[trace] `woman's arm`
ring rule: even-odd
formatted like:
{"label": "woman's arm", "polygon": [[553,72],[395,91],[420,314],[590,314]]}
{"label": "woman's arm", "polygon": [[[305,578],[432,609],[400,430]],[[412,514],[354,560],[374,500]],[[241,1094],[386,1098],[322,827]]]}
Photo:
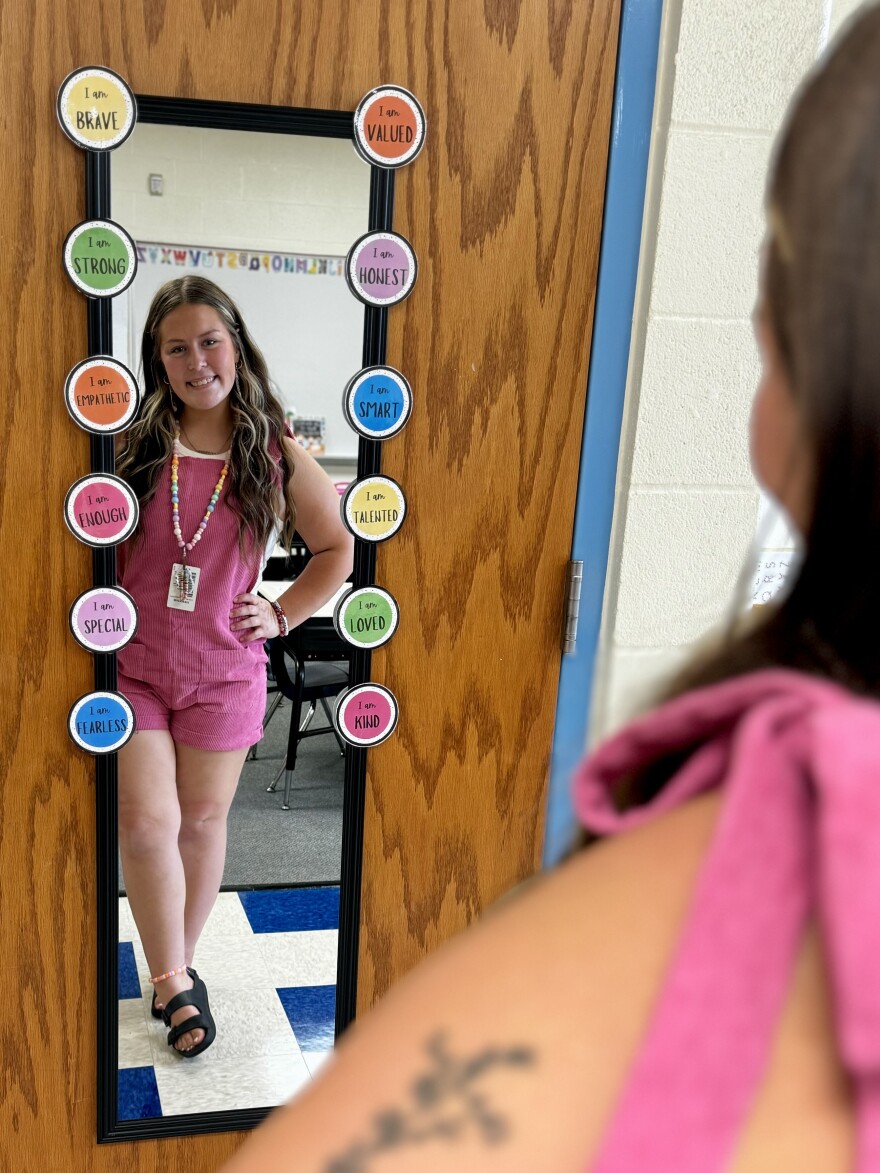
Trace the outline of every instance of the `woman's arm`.
{"label": "woman's arm", "polygon": [[652,1003],[675,944],[699,863],[714,825],[716,802],[712,795],[671,813],[659,822],[588,850],[503,904],[422,964],[349,1030],[313,1085],[261,1127],[224,1169],[224,1173],[488,1173],[582,1173],[594,1153],[649,1018]]}
{"label": "woman's arm", "polygon": [[339,496],[333,483],[317,462],[295,441],[286,436],[281,438],[293,466],[293,491],[296,509],[297,531],[303,539],[312,556],[291,587],[278,598],[292,629],[314,614],[352,574],[354,539],[342,522]]}

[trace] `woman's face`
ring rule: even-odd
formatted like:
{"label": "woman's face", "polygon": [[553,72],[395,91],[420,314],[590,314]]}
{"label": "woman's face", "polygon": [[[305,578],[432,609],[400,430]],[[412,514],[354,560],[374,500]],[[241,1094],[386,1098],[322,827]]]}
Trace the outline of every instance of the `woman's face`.
{"label": "woman's face", "polygon": [[238,348],[215,307],[204,304],[185,304],[169,312],[159,326],[159,356],[172,390],[187,408],[197,411],[208,411],[219,406],[227,399],[235,383]]}
{"label": "woman's face", "polygon": [[806,533],[810,512],[811,478],[811,461],[806,447],[803,423],[776,340],[771,329],[765,309],[760,303],[752,317],[762,362],[762,375],[753,401],[750,426],[750,453],[753,472],[764,490],[780,504],[801,534]]}

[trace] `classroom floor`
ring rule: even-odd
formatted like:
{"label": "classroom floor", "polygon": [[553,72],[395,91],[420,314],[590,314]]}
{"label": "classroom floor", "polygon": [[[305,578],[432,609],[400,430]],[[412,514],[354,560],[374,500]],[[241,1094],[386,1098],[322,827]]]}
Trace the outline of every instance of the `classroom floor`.
{"label": "classroom floor", "polygon": [[119,991],[119,1118],[129,1120],[191,1113],[274,1106],[286,1100],[311,1079],[332,1049],[334,1035],[339,889],[334,885],[221,893],[199,943],[193,965],[206,984],[218,1034],[212,1046],[195,1059],[181,1059],[166,1042],[167,1027],[150,1015],[151,988],[146,961],[126,898],[120,898]]}

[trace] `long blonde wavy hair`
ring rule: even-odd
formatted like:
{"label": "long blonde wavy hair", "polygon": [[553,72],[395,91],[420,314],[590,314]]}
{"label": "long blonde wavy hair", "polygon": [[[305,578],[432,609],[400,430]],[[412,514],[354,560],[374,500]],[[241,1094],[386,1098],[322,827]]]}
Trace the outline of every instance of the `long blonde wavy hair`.
{"label": "long blonde wavy hair", "polygon": [[156,493],[161,474],[172,453],[173,440],[178,428],[174,401],[159,354],[159,332],[162,321],[172,311],[184,305],[201,304],[215,308],[239,352],[236,380],[230,395],[233,424],[229,470],[229,505],[241,520],[240,544],[243,551],[246,538],[258,549],[264,549],[276,527],[280,504],[282,516],[281,541],[289,549],[295,529],[295,508],[292,490],[293,465],[284,444],[285,424],[282,404],[272,387],[266,361],[248,331],[238,308],[222,288],[204,277],[189,275],[166,282],[156,293],[150,307],[142,336],[142,405],[117,462],[117,474],[129,484],[143,507]]}

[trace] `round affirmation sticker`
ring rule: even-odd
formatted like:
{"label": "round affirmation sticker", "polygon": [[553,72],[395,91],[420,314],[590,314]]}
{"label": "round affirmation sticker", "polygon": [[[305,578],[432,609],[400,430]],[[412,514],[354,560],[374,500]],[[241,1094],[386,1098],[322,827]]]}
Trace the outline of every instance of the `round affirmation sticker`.
{"label": "round affirmation sticker", "polygon": [[65,401],[72,418],[84,429],[93,433],[110,434],[124,430],[137,413],[140,400],[139,388],[132,372],[117,360],[103,355],[85,360],[73,368],[68,375],[65,386]]}
{"label": "round affirmation sticker", "polygon": [[417,275],[417,262],[411,246],[403,236],[389,232],[368,233],[355,242],[348,254],[346,262],[346,277],[350,290],[365,304],[382,307],[398,303],[408,296],[412,289]]}
{"label": "round affirmation sticker", "polygon": [[71,606],[69,617],[70,630],[77,642],[88,651],[105,654],[118,651],[131,640],[137,628],[138,618],[136,605],[130,594],[118,587],[99,587],[87,591],[79,596]]}
{"label": "round affirmation sticker", "polygon": [[116,751],[128,742],[135,730],[135,718],[130,702],[123,694],[113,691],[97,691],[85,695],[78,699],[71,708],[68,719],[68,731],[73,741],[83,749],[94,754],[106,754]]}
{"label": "round affirmation sticker", "polygon": [[65,498],[64,515],[67,525],[79,540],[92,547],[105,547],[123,542],[134,530],[138,521],[138,502],[126,482],[112,475],[103,473],[82,477],[70,487]]}
{"label": "round affirmation sticker", "polygon": [[134,243],[129,235],[121,226],[110,220],[92,220],[83,222],[72,229],[65,240],[63,253],[64,265],[68,275],[77,287],[88,295],[96,298],[111,297],[124,291],[134,279],[137,263]]}
{"label": "round affirmation sticker", "polygon": [[349,425],[358,433],[368,439],[384,440],[400,432],[408,421],[412,405],[412,395],[409,383],[401,373],[393,368],[381,366],[372,366],[363,369],[348,382],[343,399],[343,411]]}
{"label": "round affirmation sticker", "polygon": [[373,683],[366,683],[346,690],[339,695],[335,711],[335,724],[339,733],[346,741],[355,746],[373,746],[387,739],[395,729],[398,717],[398,708],[396,698],[386,687]]}
{"label": "round affirmation sticker", "polygon": [[136,119],[136,103],[134,95],[124,80],[117,73],[102,67],[91,67],[74,71],[65,78],[58,92],[56,110],[62,130],[78,146],[97,151],[106,151],[117,147],[126,140],[133,130]]}
{"label": "round affirmation sticker", "polygon": [[393,479],[381,476],[374,476],[353,482],[346,491],[341,503],[342,520],[355,537],[371,542],[381,542],[388,539],[400,528],[406,514],[406,502],[400,485]]}
{"label": "round affirmation sticker", "polygon": [[416,98],[405,88],[393,86],[383,86],[370,91],[359,103],[354,117],[356,150],[367,162],[385,168],[397,168],[412,162],[424,146],[426,122],[423,110]]}
{"label": "round affirmation sticker", "polygon": [[367,587],[349,591],[338,602],[334,611],[334,625],[339,636],[355,646],[367,649],[377,648],[388,642],[397,629],[399,618],[399,611],[396,601],[390,593],[377,587]]}

